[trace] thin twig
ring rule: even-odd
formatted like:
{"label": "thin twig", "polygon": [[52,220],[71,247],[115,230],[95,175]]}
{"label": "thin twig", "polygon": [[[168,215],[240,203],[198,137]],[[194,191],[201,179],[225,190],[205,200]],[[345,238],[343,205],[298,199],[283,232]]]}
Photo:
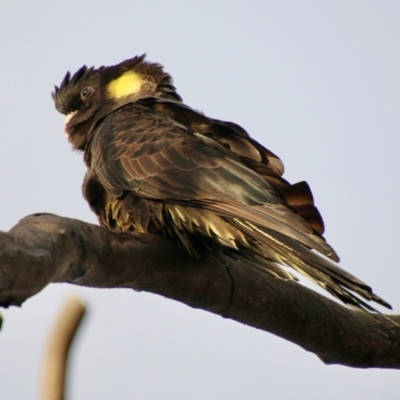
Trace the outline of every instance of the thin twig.
{"label": "thin twig", "polygon": [[65,388],[67,373],[68,360],[70,347],[86,312],[84,304],[78,299],[74,298],[70,298],[65,305],[63,309],[60,313],[51,333],[50,337],[46,345],[42,368],[40,400],[63,400],[66,398],[65,393]]}

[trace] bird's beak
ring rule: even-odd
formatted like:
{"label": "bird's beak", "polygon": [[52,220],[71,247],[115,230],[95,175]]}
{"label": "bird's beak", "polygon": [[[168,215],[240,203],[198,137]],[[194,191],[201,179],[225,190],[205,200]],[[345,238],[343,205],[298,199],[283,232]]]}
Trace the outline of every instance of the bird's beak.
{"label": "bird's beak", "polygon": [[73,111],[66,115],[64,122],[64,132],[67,138],[69,139],[69,135],[68,133],[67,126],[72,117],[77,113],[77,111]]}

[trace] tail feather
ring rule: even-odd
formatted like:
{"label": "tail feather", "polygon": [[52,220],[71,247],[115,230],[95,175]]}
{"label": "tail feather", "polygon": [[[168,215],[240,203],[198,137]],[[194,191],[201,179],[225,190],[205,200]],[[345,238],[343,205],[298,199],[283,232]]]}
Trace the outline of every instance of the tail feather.
{"label": "tail feather", "polygon": [[261,252],[256,249],[251,250],[241,249],[240,252],[235,252],[236,258],[240,259],[254,267],[265,272],[274,277],[279,278],[285,280],[289,280],[298,281],[297,277],[288,271],[288,269],[280,265],[275,262],[269,260],[263,256]]}
{"label": "tail feather", "polygon": [[[301,243],[296,237],[289,237],[285,233],[257,224],[253,221],[231,217],[221,211],[221,215],[196,207],[174,204],[161,204],[148,201],[149,212],[156,224],[161,229],[169,236],[175,237],[190,254],[200,256],[205,249],[212,250],[216,245],[229,250],[230,254],[275,277],[286,280],[297,280],[296,276],[289,271],[288,267],[292,268],[320,286],[342,302],[355,308],[370,312],[378,312],[363,300],[373,301],[391,310],[391,305],[375,294],[367,284],[341,268],[332,260],[336,258],[335,253],[331,253],[328,245],[324,246],[324,241],[320,238],[321,246],[307,246],[308,241],[304,239],[305,244]],[[331,260],[312,248],[322,249],[326,255],[332,255]],[[145,216],[144,221],[148,220],[147,213],[141,212]],[[122,212],[118,208],[116,212]]]}
{"label": "tail feather", "polygon": [[[279,233],[271,231],[265,228],[261,228],[253,229],[253,224],[232,219],[231,224],[242,230],[256,242],[258,251],[262,254],[264,247],[268,249],[267,253],[271,255],[271,248],[275,256],[274,262],[291,267],[317,284],[341,301],[355,308],[374,312],[378,312],[363,300],[373,301],[389,309],[393,308],[387,302],[375,294],[369,286],[340,267],[331,261],[306,247],[295,240]],[[263,264],[262,260],[258,259],[261,264]],[[269,261],[267,269],[271,263]]]}

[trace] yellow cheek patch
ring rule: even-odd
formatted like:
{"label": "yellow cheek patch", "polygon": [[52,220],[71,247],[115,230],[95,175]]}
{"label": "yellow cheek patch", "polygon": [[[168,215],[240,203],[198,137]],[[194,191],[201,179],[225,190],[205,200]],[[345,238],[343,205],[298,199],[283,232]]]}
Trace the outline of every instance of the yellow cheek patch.
{"label": "yellow cheek patch", "polygon": [[112,81],[108,85],[107,90],[110,97],[116,99],[137,93],[139,92],[142,86],[143,80],[138,73],[129,71],[125,73],[118,78]]}

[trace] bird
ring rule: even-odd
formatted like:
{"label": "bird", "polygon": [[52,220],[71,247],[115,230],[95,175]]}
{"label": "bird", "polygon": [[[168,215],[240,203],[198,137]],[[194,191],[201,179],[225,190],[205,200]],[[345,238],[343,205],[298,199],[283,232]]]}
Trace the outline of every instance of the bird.
{"label": "bird", "polygon": [[211,118],[185,104],[175,88],[171,75],[164,71],[162,64],[146,61],[146,54],[125,60],[118,64],[99,68],[83,66],[73,74],[67,72],[59,86],[55,86],[51,94],[57,110],[65,115],[64,132],[73,149],[81,151],[87,168],[82,187],[83,196],[103,227],[114,230],[164,235],[194,257],[203,257],[211,253],[231,257],[278,279],[298,281],[296,271],[317,284],[346,305],[372,313],[377,311],[367,302],[371,301],[391,309],[391,305],[374,293],[370,286],[340,267],[338,255],[324,238],[324,222],[314,202],[310,186],[304,181],[292,184],[283,178],[284,166],[280,158],[256,141],[240,126],[234,123]]}

